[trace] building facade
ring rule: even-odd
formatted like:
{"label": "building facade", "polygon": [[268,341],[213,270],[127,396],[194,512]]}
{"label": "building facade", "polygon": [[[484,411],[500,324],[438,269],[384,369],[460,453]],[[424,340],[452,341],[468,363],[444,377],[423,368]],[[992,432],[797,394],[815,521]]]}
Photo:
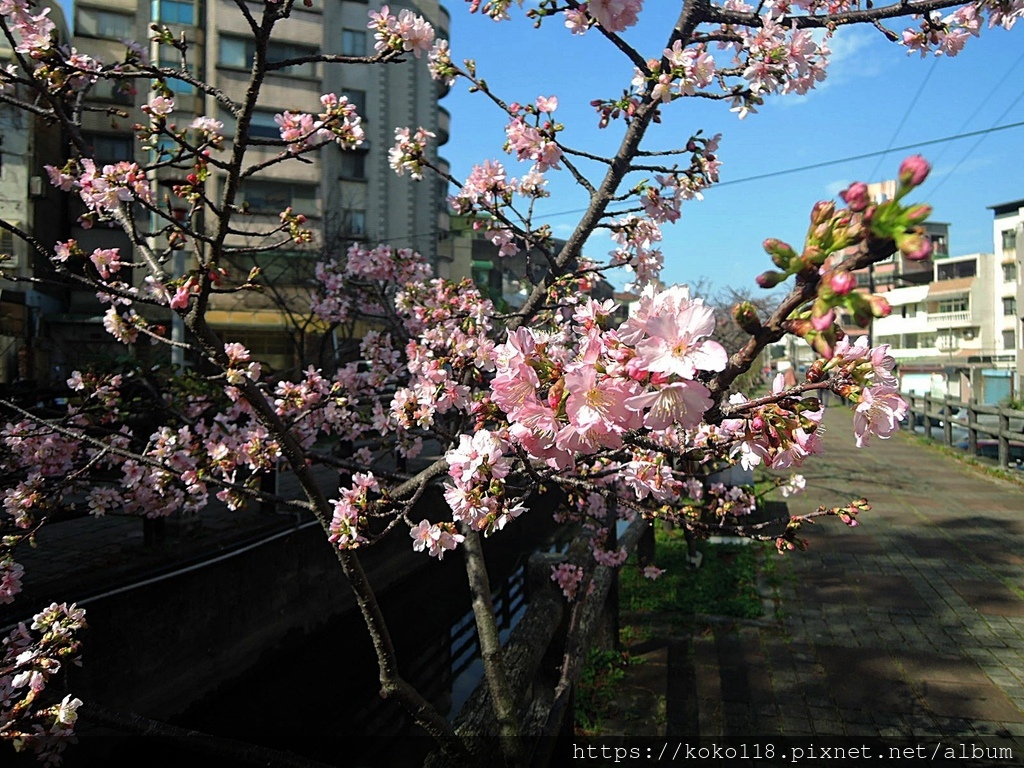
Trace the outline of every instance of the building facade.
{"label": "building facade", "polygon": [[[0,103],[0,219],[35,239],[46,249],[64,237],[67,230],[66,198],[49,184],[44,166],[48,164],[62,164],[65,153],[63,138],[59,129],[48,124],[42,119],[8,104]],[[49,345],[41,332],[41,318],[61,310],[63,292],[52,286],[22,282],[16,279],[35,277],[42,258],[27,242],[9,230],[0,228],[0,270],[13,279],[0,279],[0,385],[39,381],[48,377],[51,361]],[[42,2],[40,7],[48,9],[60,40],[68,40],[70,34],[62,9],[53,2]],[[0,67],[13,62],[14,56],[8,41],[0,35]],[[32,95],[19,86],[7,86],[6,92],[16,98],[31,99]]]}
{"label": "building facade", "polygon": [[[343,151],[334,143],[300,159],[273,164],[241,182],[236,201],[247,213],[236,218],[238,228],[250,233],[229,235],[224,246],[234,252],[220,259],[230,281],[243,281],[253,266],[260,267],[266,290],[217,294],[207,317],[228,341],[240,341],[271,369],[280,371],[311,362],[312,339],[324,331],[309,314],[310,283],[317,260],[342,253],[351,243],[384,243],[416,249],[437,264],[437,242],[445,237],[444,184],[396,176],[387,163],[396,127],[422,127],[437,134],[431,157],[437,163],[436,147],[447,141],[449,116],[437,103],[446,90],[431,79],[425,61],[409,56],[407,62],[378,66],[301,63],[266,74],[250,127],[251,146],[246,151],[247,166],[272,161],[283,149],[259,142],[281,139],[275,116],[285,111],[316,113],[322,111],[319,99],[324,92],[347,96],[361,117],[366,141],[355,151]],[[236,103],[244,101],[255,51],[252,32],[236,3],[225,0],[79,0],[75,10],[76,48],[109,61],[123,55],[122,38],[145,40],[151,37],[150,24],[166,25],[174,38],[189,42],[184,55],[173,46],[150,42],[149,59],[160,66],[184,69]],[[373,32],[367,29],[368,11],[381,8],[380,0],[314,0],[310,6],[296,3],[289,18],[276,24],[267,52],[270,63],[322,53],[358,56],[373,54]],[[91,94],[93,104],[111,109],[86,114],[82,129],[98,164],[131,159],[143,164],[168,156],[139,146],[131,127],[145,118],[139,110],[151,95],[140,86],[133,92],[101,80]],[[176,107],[169,120],[184,128],[195,116],[206,115],[223,122],[226,137],[234,135],[235,117],[212,95],[181,79],[170,79]],[[98,331],[102,308],[92,295],[81,292],[52,323],[66,348],[79,348]],[[279,225],[278,213],[288,207],[306,216],[312,243],[260,252],[261,235]],[[430,21],[439,37],[448,37],[449,13],[435,0],[389,3],[393,14],[406,7]],[[131,252],[123,232],[99,227],[89,230],[73,225],[72,235],[86,248],[117,246]],[[187,171],[165,168],[153,174],[159,200],[174,204],[173,187]],[[215,201],[222,195],[226,176],[214,168],[206,184],[206,194]],[[152,220],[150,230],[157,231],[161,222]],[[183,264],[195,257],[184,253]]]}

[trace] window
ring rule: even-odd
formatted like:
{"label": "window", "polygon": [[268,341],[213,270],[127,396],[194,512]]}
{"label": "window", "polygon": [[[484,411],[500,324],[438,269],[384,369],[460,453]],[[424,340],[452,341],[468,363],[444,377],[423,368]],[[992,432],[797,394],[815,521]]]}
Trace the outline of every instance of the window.
{"label": "window", "polygon": [[1017,266],[1016,262],[1010,262],[1002,265],[1003,278],[1004,282],[1015,282],[1017,275]]}
{"label": "window", "polygon": [[134,103],[134,82],[129,79],[99,79],[89,92],[89,99],[109,101],[124,105],[130,105]]}
{"label": "window", "polygon": [[941,234],[930,235],[930,237],[933,247],[933,252],[935,256],[945,256],[948,252],[948,245],[946,236]]}
{"label": "window", "polygon": [[366,96],[366,92],[362,90],[352,89],[343,89],[341,92],[356,109],[357,114],[366,122],[367,117]]}
{"label": "window", "polygon": [[1003,307],[1003,316],[1012,316],[1016,315],[1016,301],[1015,297],[1005,297],[1002,299]]}
{"label": "window", "polygon": [[976,275],[977,265],[975,260],[947,263],[940,263],[937,272],[937,280],[947,280],[965,277],[972,277]]}
{"label": "window", "polygon": [[367,37],[365,32],[361,31],[345,29],[342,34],[342,54],[350,56],[365,56],[367,52]]}
{"label": "window", "polygon": [[295,212],[310,215],[318,215],[317,205],[318,191],[317,186],[281,181],[250,181],[243,182],[239,190],[238,200],[239,204],[247,204],[250,212],[277,214],[289,207],[293,208]]}
{"label": "window", "polygon": [[[255,42],[251,40],[221,36],[219,40],[219,56],[218,63],[222,66],[243,69],[251,68],[255,52]],[[269,41],[267,51],[267,59],[270,63],[317,54],[316,48],[280,42]],[[314,77],[316,73],[316,66],[314,62],[308,62],[273,71],[270,74],[284,74],[297,77]]]}
{"label": "window", "polygon": [[1016,349],[1016,345],[1015,332],[1012,330],[1006,330],[1002,332],[1002,342],[1004,350],[1012,350]]}
{"label": "window", "polygon": [[942,314],[946,313],[965,312],[969,310],[969,301],[967,297],[956,297],[958,298],[944,299],[939,301],[938,312]]}
{"label": "window", "polygon": [[136,37],[134,16],[100,9],[79,7],[77,11],[75,22],[77,35],[118,39],[126,38],[130,39]]}
{"label": "window", "polygon": [[195,25],[194,3],[190,0],[151,0],[151,15],[153,20],[169,24]]}
{"label": "window", "polygon": [[266,111],[257,110],[253,112],[250,124],[249,133],[251,137],[277,139],[281,139],[281,130],[275,118],[278,113]]}
{"label": "window", "polygon": [[366,153],[361,151],[343,151],[341,159],[341,176],[343,179],[358,180],[366,180],[365,162],[366,158]]}
{"label": "window", "polygon": [[96,134],[83,137],[90,151],[90,155],[98,167],[115,164],[122,161],[134,161],[134,138],[130,135],[111,135]]}
{"label": "window", "polygon": [[1011,251],[1015,251],[1016,247],[1016,231],[1012,229],[1001,231],[1002,246],[1003,252]]}
{"label": "window", "polygon": [[365,211],[357,210],[347,210],[344,215],[344,235],[349,237],[358,238],[366,237],[366,222]]}

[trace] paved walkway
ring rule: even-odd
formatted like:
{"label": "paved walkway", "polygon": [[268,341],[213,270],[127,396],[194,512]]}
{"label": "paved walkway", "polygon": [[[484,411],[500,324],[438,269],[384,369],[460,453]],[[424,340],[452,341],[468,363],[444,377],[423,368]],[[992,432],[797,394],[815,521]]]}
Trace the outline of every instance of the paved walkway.
{"label": "paved walkway", "polygon": [[[692,637],[677,637],[644,650],[646,663],[630,668],[632,690],[667,694],[667,711],[657,727],[635,720],[621,729],[622,737],[590,741],[641,748],[639,766],[657,758],[664,744],[663,761],[686,758],[688,747],[746,747],[747,759],[709,760],[720,765],[812,764],[847,765],[880,760],[947,762],[954,756],[959,765],[1024,766],[1024,486],[987,476],[902,434],[860,450],[854,447],[851,411],[832,407],[825,416],[825,454],[806,464],[807,493],[789,500],[791,513],[809,512],[819,504],[837,506],[863,495],[874,505],[854,530],[831,518],[804,529],[811,549],[780,559],[781,588],[765,588],[765,617],[756,621],[721,620],[699,623]],[[776,760],[764,760],[771,744]]]}

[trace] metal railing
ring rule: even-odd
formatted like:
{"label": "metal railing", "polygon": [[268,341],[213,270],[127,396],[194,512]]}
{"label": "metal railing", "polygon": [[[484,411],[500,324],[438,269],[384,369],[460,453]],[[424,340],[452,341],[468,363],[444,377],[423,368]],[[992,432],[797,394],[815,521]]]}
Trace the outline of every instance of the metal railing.
{"label": "metal railing", "polygon": [[[970,401],[963,401],[946,396],[917,395],[904,393],[904,397],[908,403],[908,422],[913,428],[920,421],[926,438],[934,440],[933,431],[940,431],[939,439],[947,446],[954,446],[954,426],[966,431],[966,451],[973,456],[979,455],[979,435],[998,441],[995,457],[1000,467],[1007,468],[1011,463],[1019,464],[1024,458],[1024,411],[993,405],[983,405]],[[987,417],[983,423],[981,417]]]}

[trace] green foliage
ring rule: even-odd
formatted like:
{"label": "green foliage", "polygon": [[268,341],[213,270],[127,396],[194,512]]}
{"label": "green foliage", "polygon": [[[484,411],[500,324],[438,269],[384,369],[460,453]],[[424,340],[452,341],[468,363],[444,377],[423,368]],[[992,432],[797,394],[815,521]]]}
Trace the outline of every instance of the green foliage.
{"label": "green foliage", "polygon": [[615,700],[621,683],[625,675],[625,669],[632,661],[627,653],[610,650],[601,650],[594,648],[590,652],[583,668],[575,694],[575,722],[577,730],[583,735],[601,733],[604,721],[614,714],[616,709]]}
{"label": "green foliage", "polygon": [[672,612],[682,620],[694,614],[707,614],[749,618],[759,617],[762,612],[761,600],[756,587],[758,547],[711,544],[699,541],[697,549],[704,554],[700,569],[691,567],[687,558],[687,546],[682,530],[665,531],[659,530],[656,535],[656,564],[666,572],[655,581],[643,577],[641,570],[628,562],[622,571],[620,583],[620,605],[623,610],[649,613]]}

